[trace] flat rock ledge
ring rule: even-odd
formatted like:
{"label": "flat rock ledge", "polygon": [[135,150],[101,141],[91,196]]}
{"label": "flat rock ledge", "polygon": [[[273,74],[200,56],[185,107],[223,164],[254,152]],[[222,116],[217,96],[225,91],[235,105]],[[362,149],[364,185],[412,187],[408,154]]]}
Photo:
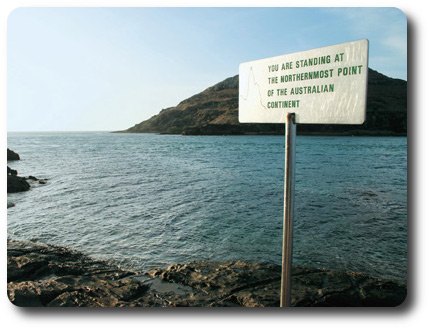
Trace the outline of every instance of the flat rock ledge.
{"label": "flat rock ledge", "polygon": [[[78,252],[56,246],[27,242],[9,241],[7,248],[7,291],[9,299],[13,304],[22,307],[113,307],[132,306],[135,300],[145,296],[149,286],[133,278],[137,273],[120,269],[107,263],[95,261]],[[140,305],[144,305],[144,301]]]}
{"label": "flat rock ledge", "polygon": [[[7,261],[8,277],[8,296],[11,302],[17,306],[78,307],[279,307],[280,277],[281,267],[277,265],[239,261],[221,262],[196,261],[184,264],[177,264],[143,273],[125,270],[105,262],[96,261],[78,252],[57,246],[9,240]],[[329,270],[295,266],[293,270],[292,285],[292,306],[301,307],[388,307],[400,305],[406,299],[406,287],[391,281],[372,278],[361,273]]]}

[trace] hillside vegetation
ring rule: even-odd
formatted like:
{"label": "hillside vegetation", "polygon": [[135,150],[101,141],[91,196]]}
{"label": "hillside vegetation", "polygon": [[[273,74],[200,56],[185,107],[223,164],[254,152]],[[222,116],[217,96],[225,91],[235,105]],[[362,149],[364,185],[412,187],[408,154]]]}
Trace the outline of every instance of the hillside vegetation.
{"label": "hillside vegetation", "polygon": [[[150,133],[196,135],[226,135],[249,134],[284,134],[284,124],[241,124],[238,120],[238,94],[239,78],[237,74],[181,102],[177,106],[164,109],[158,114],[121,132],[126,133]],[[297,126],[297,134],[306,135],[407,135],[407,82],[403,80],[390,78],[369,68],[368,77],[368,94],[366,120],[363,125],[318,125],[302,124]]]}

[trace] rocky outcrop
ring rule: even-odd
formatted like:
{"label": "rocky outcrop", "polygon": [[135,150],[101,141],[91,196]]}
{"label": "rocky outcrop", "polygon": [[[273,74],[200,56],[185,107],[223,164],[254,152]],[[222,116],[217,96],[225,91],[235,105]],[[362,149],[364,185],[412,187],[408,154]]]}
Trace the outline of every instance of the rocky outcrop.
{"label": "rocky outcrop", "polygon": [[[7,192],[10,193],[26,191],[30,189],[30,186],[27,181],[23,177],[19,177],[17,171],[7,166]],[[9,161],[13,161],[20,160],[20,156],[16,153],[8,148],[7,149],[7,160]],[[8,208],[12,206],[13,203],[11,204],[8,203]]]}
{"label": "rocky outcrop", "polygon": [[10,193],[21,192],[26,191],[30,189],[30,185],[26,180],[24,177],[17,176],[18,172],[17,171],[12,169],[8,166],[7,169],[7,192]]}
{"label": "rocky outcrop", "polygon": [[[158,269],[148,272],[151,276],[192,288],[183,295],[172,295],[167,298],[174,306],[211,306],[278,307],[279,303],[281,266],[276,265],[238,261],[230,262],[213,262],[198,261],[185,264],[173,265],[165,269]],[[292,276],[292,290],[291,305],[298,307],[361,307],[384,306],[396,306],[402,303],[406,297],[406,288],[393,282],[369,277],[361,273],[340,271],[294,266]]]}
{"label": "rocky outcrop", "polygon": [[[162,110],[159,114],[121,132],[130,133],[150,133],[196,135],[227,135],[250,134],[270,134],[275,135],[284,134],[284,124],[241,124],[238,120],[238,94],[239,76],[233,76],[183,101],[176,106]],[[302,124],[297,126],[297,134],[302,135],[407,135],[407,82],[403,80],[390,78],[369,68],[368,73],[368,92],[366,120],[363,125],[316,125]]]}
{"label": "rocky outcrop", "polygon": [[[40,184],[46,184],[48,179],[39,179],[33,176],[23,177],[18,176],[17,170],[12,169],[7,165],[7,192],[12,193],[21,192],[29,190],[31,186],[28,181],[32,182],[36,182]],[[7,149],[7,154],[8,160],[20,160],[20,156],[16,153],[9,149]],[[13,203],[8,204],[8,208],[12,206]]]}
{"label": "rocky outcrop", "polygon": [[20,160],[20,156],[16,153],[8,148],[7,149],[7,160],[9,161]]}
{"label": "rocky outcrop", "polygon": [[[149,287],[145,283],[129,277],[137,273],[124,270],[106,263],[94,261],[80,253],[59,247],[25,242],[8,241],[7,274],[7,291],[10,301],[17,306],[26,307],[46,306],[51,307],[107,307],[134,306],[134,301],[142,297]],[[144,306],[146,300],[139,301],[139,306]],[[149,302],[150,296],[144,296]]]}
{"label": "rocky outcrop", "polygon": [[[262,263],[252,263],[240,261],[220,262],[197,261],[184,264],[175,264],[163,269],[155,269],[143,274],[118,268],[105,262],[95,261],[80,253],[59,247],[25,242],[8,241],[8,254],[7,263],[8,277],[8,296],[12,303],[19,306],[51,306],[132,307],[275,307],[279,306],[280,276],[281,266]],[[297,266],[293,268],[292,306],[323,306],[327,307],[342,306],[397,306],[406,299],[406,287],[390,281],[372,278],[360,273],[319,269]]]}

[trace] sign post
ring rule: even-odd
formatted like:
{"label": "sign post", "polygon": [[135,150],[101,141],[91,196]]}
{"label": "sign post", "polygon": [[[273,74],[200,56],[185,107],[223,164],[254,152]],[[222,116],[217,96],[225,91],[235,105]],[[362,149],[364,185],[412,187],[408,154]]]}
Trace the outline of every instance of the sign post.
{"label": "sign post", "polygon": [[296,124],[304,123],[311,124],[363,124],[365,120],[367,93],[368,50],[368,40],[364,39],[356,41],[244,63],[240,64],[239,71],[239,123],[285,123],[285,171],[284,194],[284,220],[281,287],[281,307],[291,306],[291,287],[293,235],[295,150]]}
{"label": "sign post", "polygon": [[281,286],[281,292],[280,307],[289,307],[291,299],[292,266],[293,236],[294,201],[295,177],[295,142],[296,134],[295,113],[288,113],[286,118],[285,129],[285,168],[284,191],[284,210],[283,233],[282,267]]}

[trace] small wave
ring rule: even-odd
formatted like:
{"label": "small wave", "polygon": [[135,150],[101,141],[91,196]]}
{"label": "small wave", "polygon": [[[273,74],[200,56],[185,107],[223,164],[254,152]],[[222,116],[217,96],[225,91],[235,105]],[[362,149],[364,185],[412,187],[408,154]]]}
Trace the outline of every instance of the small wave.
{"label": "small wave", "polygon": [[[149,135],[117,135],[82,133],[73,136],[68,134],[16,135],[12,142],[17,150],[25,149],[28,162],[21,164],[23,172],[42,173],[51,179],[49,185],[30,190],[27,194],[13,197],[17,207],[8,209],[8,232],[11,236],[52,242],[77,248],[91,255],[113,258],[122,263],[141,269],[163,266],[189,259],[229,259],[256,260],[280,263],[282,236],[284,137],[191,137],[177,149],[177,137]],[[368,169],[375,167],[375,153],[383,147],[386,139],[368,138],[365,148],[355,145],[354,139],[297,137],[296,204],[294,243],[294,257],[297,262],[335,268],[340,266],[376,274],[393,274],[397,271],[399,278],[404,276],[405,260],[397,257],[405,250],[407,211],[405,146],[386,150],[392,157],[378,158],[378,166],[390,165],[391,170],[369,173]],[[371,256],[372,250],[382,251],[385,263],[378,265],[380,255]],[[360,253],[370,260],[367,266]],[[59,147],[51,148],[53,138]],[[397,160],[388,164],[393,157]]]}

